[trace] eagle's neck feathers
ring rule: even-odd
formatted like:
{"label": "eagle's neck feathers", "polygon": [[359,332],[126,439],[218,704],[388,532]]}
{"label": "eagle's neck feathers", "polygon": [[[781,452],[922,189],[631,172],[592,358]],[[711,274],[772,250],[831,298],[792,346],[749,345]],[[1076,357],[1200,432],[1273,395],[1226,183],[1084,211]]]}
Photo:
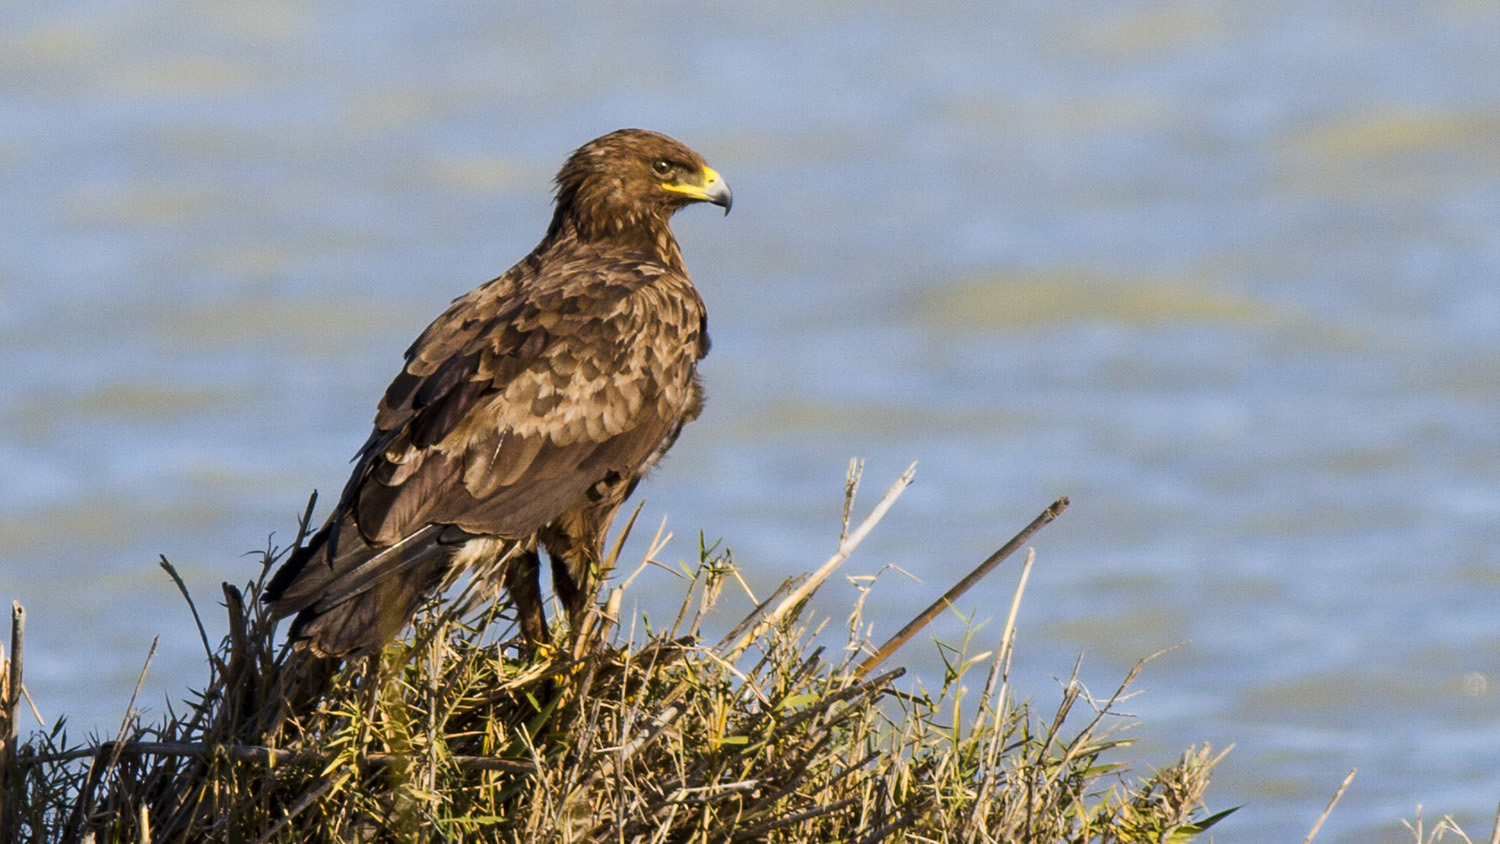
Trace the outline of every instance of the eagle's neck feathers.
{"label": "eagle's neck feathers", "polygon": [[560,202],[547,233],[536,253],[546,252],[572,242],[627,254],[646,255],[676,273],[686,275],[686,267],[679,247],[670,229],[667,210],[635,207],[622,214],[619,209],[607,214],[591,213],[592,206],[574,202]]}

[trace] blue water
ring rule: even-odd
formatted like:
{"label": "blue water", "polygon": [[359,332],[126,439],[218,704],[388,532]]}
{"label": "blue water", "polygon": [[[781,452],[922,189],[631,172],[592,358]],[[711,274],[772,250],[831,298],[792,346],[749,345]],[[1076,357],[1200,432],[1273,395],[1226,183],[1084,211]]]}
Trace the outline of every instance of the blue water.
{"label": "blue water", "polygon": [[[1103,694],[1141,657],[1178,644],[1143,672],[1131,758],[1164,765],[1191,742],[1235,743],[1209,791],[1211,809],[1246,806],[1216,830],[1217,841],[1300,840],[1350,767],[1360,772],[1318,841],[1411,841],[1400,819],[1449,813],[1483,839],[1500,796],[1500,90],[1500,7],[1461,0],[1378,7],[1336,3],[696,4],[436,4],[10,1],[0,13],[0,595],[28,605],[27,683],[44,717],[113,733],[154,634],[163,636],[141,702],[154,713],[203,678],[201,649],[182,601],[154,564],[163,553],[181,570],[213,626],[219,581],[247,579],[270,533],[285,541],[310,489],[336,490],[405,345],[452,297],[506,268],[541,237],[551,174],[573,146],[622,125],[665,130],[699,149],[735,188],[734,214],[689,209],[675,227],[711,313],[708,409],[646,486],[643,525],[669,519],[671,559],[693,556],[698,531],[724,537],[757,590],[819,564],[836,545],[843,474],[850,456],[868,458],[863,507],[913,459],[919,479],[849,564],[852,575],[898,566],[922,583],[888,572],[869,601],[878,631],[889,632],[1062,493],[1074,506],[1036,540],[1037,567],[1021,614],[1015,682],[1044,708],[1081,651],[1083,680]],[[965,600],[995,635],[1016,574],[1005,569]],[[679,586],[653,570],[635,588],[646,613],[672,604]],[[856,590],[835,580],[817,608],[841,618]],[[932,646],[918,641],[901,658],[930,672]]]}

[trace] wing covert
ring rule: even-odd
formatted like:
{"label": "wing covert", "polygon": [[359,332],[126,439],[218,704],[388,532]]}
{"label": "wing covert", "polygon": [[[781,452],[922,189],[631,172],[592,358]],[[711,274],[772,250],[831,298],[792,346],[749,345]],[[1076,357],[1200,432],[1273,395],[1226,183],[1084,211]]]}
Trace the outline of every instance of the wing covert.
{"label": "wing covert", "polygon": [[674,429],[695,388],[693,370],[701,349],[702,303],[685,278],[644,266],[586,271],[575,265],[566,277],[577,283],[526,290],[503,277],[458,301],[409,350],[407,364],[388,390],[345,500],[368,542],[389,544],[430,523],[454,524],[472,532],[510,537],[526,536],[556,517],[607,473],[638,473]]}

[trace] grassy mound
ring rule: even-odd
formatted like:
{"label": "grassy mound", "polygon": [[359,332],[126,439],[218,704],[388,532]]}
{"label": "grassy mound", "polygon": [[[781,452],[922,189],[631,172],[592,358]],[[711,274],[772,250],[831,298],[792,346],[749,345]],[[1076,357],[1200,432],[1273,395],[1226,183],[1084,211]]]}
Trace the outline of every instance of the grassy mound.
{"label": "grassy mound", "polygon": [[[406,638],[379,657],[343,666],[286,652],[256,599],[278,555],[269,550],[254,582],[223,586],[229,633],[209,653],[210,679],[184,710],[149,725],[129,718],[118,741],[75,747],[61,727],[34,737],[9,761],[2,791],[15,841],[304,842],[438,841],[577,842],[813,842],[1186,841],[1227,813],[1207,817],[1201,800],[1217,755],[1204,746],[1143,777],[1117,759],[1125,720],[1113,710],[1135,673],[1107,700],[1092,699],[1076,679],[1066,684],[1056,709],[1044,714],[1014,697],[1007,678],[1016,601],[997,648],[975,654],[973,638],[942,650],[947,670],[934,690],[897,682],[902,670],[860,663],[874,649],[858,604],[852,610],[841,650],[818,647],[822,627],[803,619],[810,584],[789,581],[717,642],[700,635],[705,615],[737,576],[730,553],[702,546],[678,615],[665,629],[620,628],[617,617],[625,580],[564,650],[520,661],[504,604],[472,587],[454,601],[429,605]],[[964,700],[970,682],[982,691]]]}

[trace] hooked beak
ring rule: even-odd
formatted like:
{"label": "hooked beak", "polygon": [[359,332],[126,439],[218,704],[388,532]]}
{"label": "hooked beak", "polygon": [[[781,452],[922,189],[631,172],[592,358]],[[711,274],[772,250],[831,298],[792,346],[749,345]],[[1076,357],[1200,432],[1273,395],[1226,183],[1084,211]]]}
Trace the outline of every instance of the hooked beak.
{"label": "hooked beak", "polygon": [[709,167],[704,166],[704,189],[706,200],[712,204],[723,207],[726,217],[732,206],[732,193],[729,187],[718,172]]}
{"label": "hooked beak", "polygon": [[732,191],[717,171],[705,165],[701,176],[702,184],[663,184],[665,189],[683,194],[694,200],[707,202],[724,208],[726,216],[732,205]]}

